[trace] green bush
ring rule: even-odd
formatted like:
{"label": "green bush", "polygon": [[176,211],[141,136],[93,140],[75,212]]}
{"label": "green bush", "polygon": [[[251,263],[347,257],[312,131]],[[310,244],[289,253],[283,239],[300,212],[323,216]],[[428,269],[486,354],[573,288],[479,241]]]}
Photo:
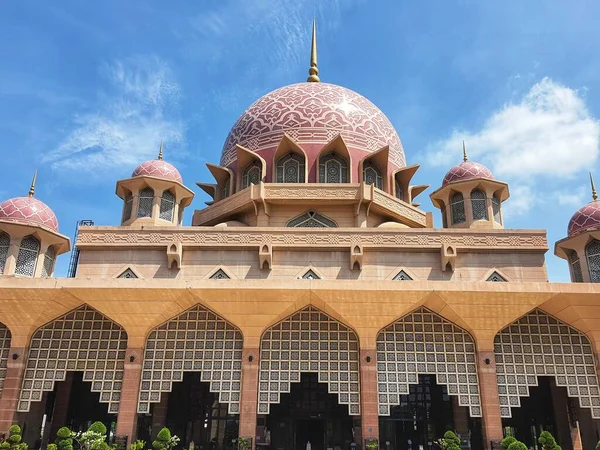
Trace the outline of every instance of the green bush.
{"label": "green bush", "polygon": [[67,427],[61,427],[57,432],[57,436],[55,440],[55,444],[57,445],[58,450],[73,450],[73,443],[72,434],[71,430]]}
{"label": "green bush", "polygon": [[508,450],[511,444],[517,441],[513,436],[508,436],[504,438],[501,443],[501,450]]}
{"label": "green bush", "polygon": [[154,450],[167,450],[169,441],[171,440],[171,434],[169,428],[163,427],[157,435],[156,440],[153,441],[152,446]]}
{"label": "green bush", "polygon": [[88,431],[92,431],[101,434],[105,436],[107,433],[107,429],[105,425],[101,422],[97,421],[93,423],[92,423],[88,429]]}
{"label": "green bush", "polygon": [[130,450],[144,450],[146,442],[138,439],[134,442],[132,442],[130,446]]}
{"label": "green bush", "polygon": [[47,445],[46,450],[57,450],[57,445],[52,443]]}
{"label": "green bush", "polygon": [[450,430],[445,432],[443,439],[444,444],[444,448],[447,450],[460,450],[460,440],[456,434],[452,431],[451,432]]}
{"label": "green bush", "polygon": [[12,425],[9,429],[9,434],[7,438],[0,444],[0,449],[5,450],[27,450],[28,446],[26,443],[22,442],[21,429],[19,425]]}
{"label": "green bush", "polygon": [[508,450],[529,450],[527,446],[523,443],[519,441],[515,440],[516,441],[512,442],[508,448]]}
{"label": "green bush", "polygon": [[596,450],[600,450],[600,441],[597,442],[599,443],[597,443],[595,448]]}
{"label": "green bush", "polygon": [[542,446],[542,450],[561,450],[560,446],[557,443],[555,439],[552,435],[552,434],[547,431],[543,431],[540,435],[538,441]]}

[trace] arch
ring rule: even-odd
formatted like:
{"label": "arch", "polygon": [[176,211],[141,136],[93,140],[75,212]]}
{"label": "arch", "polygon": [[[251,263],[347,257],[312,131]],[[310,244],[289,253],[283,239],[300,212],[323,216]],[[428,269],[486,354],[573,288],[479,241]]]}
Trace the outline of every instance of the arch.
{"label": "arch", "polygon": [[579,283],[583,282],[583,278],[581,265],[578,253],[575,250],[565,249],[565,252],[567,255],[571,272],[572,281]]}
{"label": "arch", "polygon": [[499,198],[497,194],[494,194],[491,199],[492,203],[492,208],[494,219],[495,222],[500,224],[502,223],[501,214],[501,209],[500,202]]}
{"label": "arch", "polygon": [[246,166],[242,172],[241,189],[247,188],[251,185],[259,184],[262,178],[262,169],[260,164],[258,161],[254,161]]}
{"label": "arch", "polygon": [[367,160],[363,165],[362,177],[365,184],[372,185],[379,189],[383,189],[383,180],[382,176],[381,171],[378,166],[374,164],[371,160]]}
{"label": "arch", "polygon": [[468,406],[471,417],[481,417],[481,405],[476,363],[476,354],[475,343],[471,335],[465,330],[425,307],[420,307],[408,315],[394,322],[380,331],[377,337],[377,358],[379,409],[379,415],[390,415],[390,408],[399,404],[401,395],[409,394],[409,384],[418,384],[418,374],[435,374],[437,383],[445,385],[449,395],[457,397],[460,406]]}
{"label": "arch", "polygon": [[286,227],[300,227],[315,228],[322,227],[326,228],[329,227],[333,228],[338,226],[334,221],[323,215],[317,212],[313,211],[309,211],[290,220],[286,223]]}
{"label": "arch", "polygon": [[239,414],[239,405],[241,389],[241,377],[243,338],[240,330],[224,319],[203,306],[198,304],[155,328],[149,333],[146,343],[138,407],[138,413],[150,413],[150,403],[160,402],[162,392],[171,392],[173,382],[182,382],[184,372],[201,372],[201,380],[210,383],[210,391],[219,395],[219,402],[228,404],[229,414]]}
{"label": "arch", "polygon": [[588,267],[590,282],[595,283],[600,282],[600,241],[593,239],[586,245],[585,250],[586,259]]}
{"label": "arch", "polygon": [[40,248],[40,241],[32,235],[22,238],[16,262],[15,274],[24,276],[33,277],[35,274]]}
{"label": "arch", "polygon": [[53,272],[56,255],[56,251],[54,246],[49,246],[45,253],[41,276],[44,278],[47,278],[51,276]]}
{"label": "arch", "polygon": [[154,197],[154,191],[151,187],[146,187],[140,191],[139,195],[137,215],[138,218],[143,218],[152,217],[152,213]]}
{"label": "arch", "polygon": [[0,396],[1,398],[4,381],[6,377],[7,369],[7,363],[8,361],[11,343],[11,333],[7,326],[1,323],[0,324]]}
{"label": "arch", "polygon": [[260,361],[258,414],[269,414],[271,404],[279,403],[281,394],[290,392],[291,383],[298,383],[302,372],[318,372],[319,382],[327,383],[329,393],[337,394],[339,403],[348,405],[350,416],[360,415],[359,347],[358,337],[355,332],[327,314],[313,306],[309,305],[270,327],[262,334],[260,347],[261,351]]}
{"label": "arch", "polygon": [[173,221],[175,201],[175,196],[169,190],[165,190],[162,194],[160,203],[160,207],[159,218],[167,221],[172,222]]}
{"label": "arch", "polygon": [[123,216],[122,221],[123,223],[131,219],[132,212],[133,206],[133,196],[131,192],[129,192],[125,195],[124,204]]}
{"label": "arch", "polygon": [[480,189],[476,188],[471,191],[471,203],[473,220],[488,220],[488,213],[486,196],[485,192]]}
{"label": "arch", "polygon": [[466,216],[464,203],[464,199],[462,193],[457,192],[452,195],[451,200],[451,206],[452,224],[462,223],[466,221]]}
{"label": "arch", "polygon": [[83,305],[37,329],[32,336],[17,411],[28,412],[32,402],[40,401],[44,392],[52,391],[56,381],[64,381],[68,371],[83,371],[83,381],[91,382],[91,391],[100,393],[99,402],[108,404],[108,413],[118,413],[123,375],[125,352],[127,345],[127,334],[122,327],[88,305]]}
{"label": "arch", "polygon": [[319,183],[349,183],[349,166],[347,160],[333,151],[324,155],[319,158]]}
{"label": "arch", "polygon": [[279,158],[276,163],[276,173],[275,182],[280,183],[305,183],[306,161],[304,157],[296,153],[290,152],[290,153]]}
{"label": "arch", "polygon": [[501,417],[511,418],[511,408],[520,406],[520,397],[529,396],[529,387],[538,385],[538,376],[554,376],[557,386],[567,388],[567,396],[579,399],[580,407],[590,409],[593,418],[600,419],[600,393],[593,350],[589,339],[581,332],[539,309],[535,309],[501,330],[494,338],[494,348]]}
{"label": "arch", "polygon": [[6,232],[0,231],[0,276],[3,275],[10,246],[10,236]]}
{"label": "arch", "polygon": [[398,177],[394,177],[395,187],[394,194],[397,199],[404,201],[404,193],[401,185],[397,178]]}

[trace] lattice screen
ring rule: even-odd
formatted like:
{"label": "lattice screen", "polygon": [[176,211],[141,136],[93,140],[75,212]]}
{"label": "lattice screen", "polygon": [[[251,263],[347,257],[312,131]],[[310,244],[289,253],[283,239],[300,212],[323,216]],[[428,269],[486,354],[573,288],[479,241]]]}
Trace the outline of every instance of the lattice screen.
{"label": "lattice screen", "polygon": [[475,344],[469,333],[422,306],[409,315],[393,323],[380,332],[377,339],[379,415],[389,416],[390,408],[400,404],[400,395],[409,394],[409,384],[418,384],[418,374],[435,374],[437,383],[445,385],[449,395],[458,397],[459,405],[469,407],[471,417],[481,417],[480,393],[477,374]]}
{"label": "lattice screen", "polygon": [[7,363],[9,355],[11,338],[11,334],[9,329],[4,325],[0,323],[0,398],[2,394],[3,384],[6,377]]}
{"label": "lattice screen", "polygon": [[354,331],[312,306],[308,306],[273,326],[265,332],[261,340],[258,413],[269,414],[270,404],[279,403],[281,394],[290,392],[291,383],[299,383],[301,372],[318,372],[319,382],[327,383],[329,392],[337,394],[339,403],[348,405],[350,415],[360,415],[359,348],[358,339]]}
{"label": "lattice screen", "polygon": [[496,335],[494,343],[501,417],[511,418],[511,408],[520,406],[520,397],[529,396],[529,387],[538,385],[538,376],[554,376],[557,386],[566,387],[568,396],[579,398],[580,407],[591,409],[592,418],[600,418],[600,392],[592,347],[587,337],[582,333],[540,310],[536,309],[504,329]]}
{"label": "lattice screen", "polygon": [[154,329],[147,338],[138,407],[138,413],[150,413],[150,403],[160,402],[162,392],[171,392],[172,382],[182,382],[184,372],[201,372],[201,380],[210,383],[210,391],[219,394],[219,403],[228,404],[229,413],[238,415],[241,389],[241,379],[243,339],[241,331],[222,318],[200,305],[197,305],[187,311]]}
{"label": "lattice screen", "polygon": [[100,392],[100,403],[108,403],[108,413],[117,413],[121,392],[125,352],[127,345],[127,334],[120,326],[89,306],[84,305],[37,329],[32,338],[17,412],[28,412],[31,402],[40,401],[44,391],[52,391],[56,381],[64,381],[68,371],[83,371],[83,381],[91,382],[91,392]]}

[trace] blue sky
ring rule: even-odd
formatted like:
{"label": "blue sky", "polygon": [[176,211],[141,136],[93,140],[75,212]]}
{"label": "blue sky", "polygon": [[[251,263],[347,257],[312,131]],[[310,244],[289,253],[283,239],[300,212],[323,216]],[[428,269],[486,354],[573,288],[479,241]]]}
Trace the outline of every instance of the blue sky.
{"label": "blue sky", "polygon": [[[434,211],[426,195],[439,185],[446,170],[461,159],[461,139],[466,139],[470,159],[486,164],[497,178],[510,183],[512,197],[505,204],[506,228],[546,228],[550,244],[565,236],[568,219],[578,207],[590,200],[587,171],[598,172],[600,100],[600,3],[592,1],[564,2],[394,1],[235,0],[176,2],[129,0],[39,2],[24,0],[0,2],[0,128],[4,166],[0,199],[26,194],[35,167],[39,169],[36,195],[56,211],[62,233],[72,237],[76,220],[91,219],[100,225],[118,225],[122,204],[114,193],[116,180],[128,177],[138,163],[156,156],[160,139],[165,139],[165,159],[179,167],[186,184],[197,192],[193,207],[188,209],[184,223],[190,224],[192,209],[200,209],[207,198],[193,183],[211,179],[204,162],[218,163],[223,141],[239,114],[259,96],[278,87],[307,79],[311,20],[318,19],[320,79],[353,89],[376,103],[395,125],[403,143],[409,164],[422,164],[413,182],[432,185],[422,198],[423,210]],[[551,281],[568,281],[568,268],[550,249],[546,257]],[[56,272],[64,277],[69,256],[61,256]],[[442,226],[438,212],[435,225]]]}

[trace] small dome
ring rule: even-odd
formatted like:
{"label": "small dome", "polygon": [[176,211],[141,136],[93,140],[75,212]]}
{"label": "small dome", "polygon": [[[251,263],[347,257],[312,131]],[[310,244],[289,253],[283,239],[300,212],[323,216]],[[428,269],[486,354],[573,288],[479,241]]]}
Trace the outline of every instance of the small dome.
{"label": "small dome", "polygon": [[22,223],[34,225],[40,225],[51,229],[58,232],[58,222],[55,214],[46,204],[33,197],[19,197],[7,200],[0,204],[0,220],[12,221]]}
{"label": "small dome", "polygon": [[444,186],[449,183],[458,181],[462,181],[471,179],[480,178],[495,179],[489,169],[483,165],[475,162],[465,161],[451,168],[444,177],[442,184]]}
{"label": "small dome", "polygon": [[571,237],[583,232],[600,229],[600,201],[593,201],[578,209],[570,220],[568,226],[568,236]]}
{"label": "small dome", "polygon": [[161,159],[147,161],[139,165],[132,173],[132,177],[143,176],[150,176],[174,181],[183,184],[182,176],[178,170],[171,164]]}

